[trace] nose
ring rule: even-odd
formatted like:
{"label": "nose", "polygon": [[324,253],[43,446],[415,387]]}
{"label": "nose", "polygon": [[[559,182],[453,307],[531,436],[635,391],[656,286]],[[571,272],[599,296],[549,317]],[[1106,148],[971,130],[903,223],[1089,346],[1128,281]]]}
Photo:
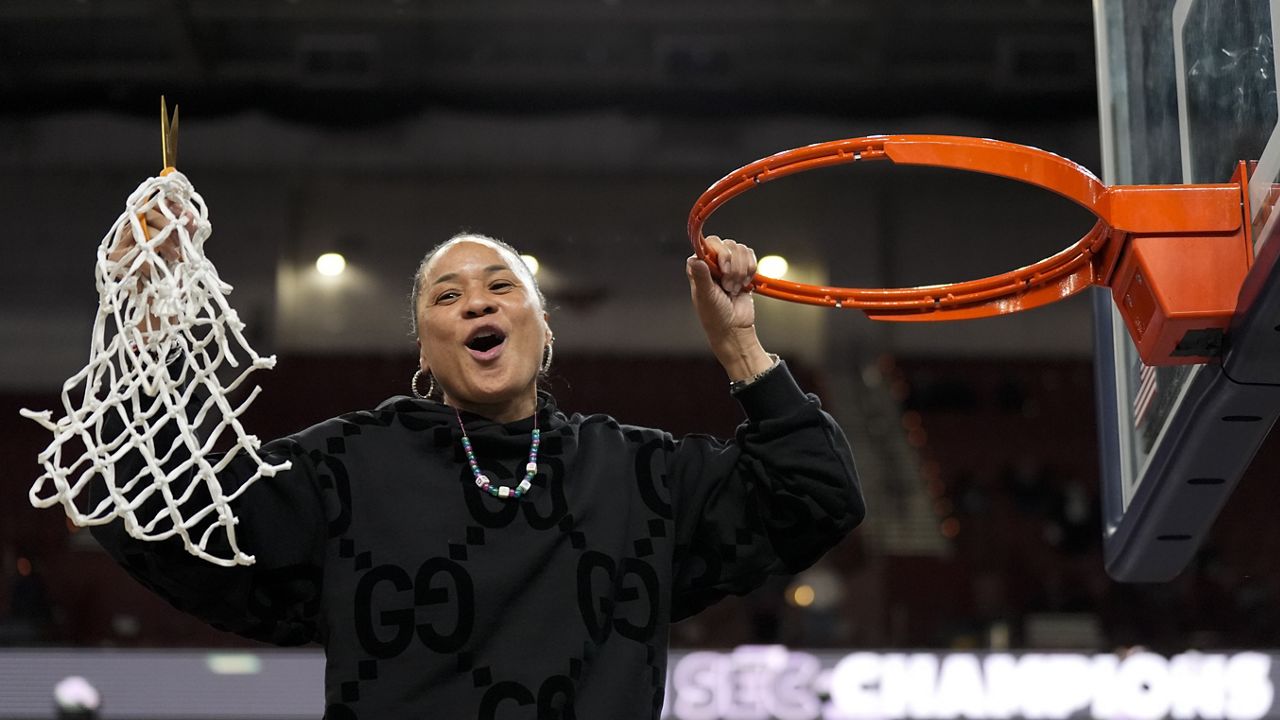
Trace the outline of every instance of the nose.
{"label": "nose", "polygon": [[497,311],[497,306],[487,294],[470,294],[463,308],[465,318],[471,318],[480,317],[491,314]]}

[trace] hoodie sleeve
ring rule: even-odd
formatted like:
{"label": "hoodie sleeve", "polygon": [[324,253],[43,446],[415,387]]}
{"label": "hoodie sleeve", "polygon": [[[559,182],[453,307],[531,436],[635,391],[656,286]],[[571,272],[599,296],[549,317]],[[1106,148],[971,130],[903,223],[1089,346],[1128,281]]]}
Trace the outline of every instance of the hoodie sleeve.
{"label": "hoodie sleeve", "polygon": [[744,594],[759,586],[769,575],[795,573],[811,565],[864,519],[865,508],[849,444],[839,426],[820,406],[818,399],[801,391],[784,363],[735,395],[748,415],[731,442],[703,436],[689,436],[676,443],[669,462],[676,538],[673,576],[672,619],[678,620],[698,612],[728,594]]}
{"label": "hoodie sleeve", "polygon": [[[222,567],[189,554],[178,537],[157,541],[141,541],[128,535],[122,518],[92,529],[93,536],[129,574],[178,609],[193,614],[217,628],[262,641],[283,645],[300,645],[317,639],[326,523],[326,515],[313,459],[295,438],[287,438],[264,445],[259,453],[269,462],[292,461],[292,469],[258,480],[230,505],[239,521],[236,527],[237,544],[243,551],[256,557],[254,565]],[[256,471],[253,461],[242,452],[217,477],[225,494],[239,487]],[[114,470],[119,478],[136,477],[143,461],[135,451],[118,461]],[[211,536],[208,549],[220,556],[230,556],[225,533],[219,528]],[[165,507],[158,492],[137,512],[140,518],[150,518]],[[200,487],[184,507],[201,508],[211,502],[206,488]],[[90,501],[97,503],[106,493],[100,478],[94,483]],[[176,434],[167,425],[156,444],[172,442]],[[174,467],[184,458],[171,457],[167,462]],[[203,527],[191,533],[197,539]]]}

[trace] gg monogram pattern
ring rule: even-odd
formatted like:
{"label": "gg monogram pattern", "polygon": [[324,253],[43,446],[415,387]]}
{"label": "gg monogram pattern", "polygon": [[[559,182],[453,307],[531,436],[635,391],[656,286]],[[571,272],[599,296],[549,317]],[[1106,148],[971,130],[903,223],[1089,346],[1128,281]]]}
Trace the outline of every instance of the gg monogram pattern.
{"label": "gg monogram pattern", "polygon": [[[177,544],[136,542],[116,524],[94,530],[100,541],[132,575],[175,605],[224,629],[277,644],[322,643],[326,650],[326,719],[434,717],[492,719],[657,718],[664,695],[668,626],[726,596],[751,591],[771,573],[791,573],[807,567],[862,520],[864,508],[848,443],[814,397],[803,394],[784,366],[737,395],[749,418],[730,441],[704,436],[677,438],[659,430],[629,426],[603,415],[564,415],[547,394],[540,397],[541,450],[532,490],[517,501],[495,499],[474,485],[452,409],[427,401],[393,397],[374,410],[337,417],[267,446],[271,461],[292,460],[292,472],[252,485],[238,504],[240,544],[258,557],[254,566],[222,569],[192,558]],[[502,424],[463,414],[481,470],[497,484],[514,485],[524,474],[533,420]],[[232,464],[221,479],[230,489],[248,469]]]}

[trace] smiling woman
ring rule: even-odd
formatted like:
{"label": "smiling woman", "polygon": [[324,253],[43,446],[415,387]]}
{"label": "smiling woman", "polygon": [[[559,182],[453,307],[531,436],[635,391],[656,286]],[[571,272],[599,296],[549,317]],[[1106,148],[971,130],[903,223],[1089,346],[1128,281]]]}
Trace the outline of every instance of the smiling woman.
{"label": "smiling woman", "polygon": [[455,237],[426,255],[416,275],[412,300],[422,373],[442,389],[445,404],[505,422],[532,415],[537,375],[549,367],[553,337],[547,322],[544,301],[533,276],[513,247],[489,237],[468,234]]}
{"label": "smiling woman", "polygon": [[[263,446],[262,457],[291,469],[251,485],[234,503],[241,543],[257,556],[254,565],[217,568],[186,553],[178,542],[138,542],[119,521],[94,529],[95,536],[133,575],[176,605],[226,630],[277,644],[322,643],[326,650],[326,718],[658,718],[665,693],[668,627],[729,595],[750,592],[771,575],[804,570],[860,522],[865,512],[848,442],[814,396],[802,393],[782,360],[765,352],[756,335],[753,300],[748,285],[757,265],[752,249],[730,240],[706,239],[722,273],[718,279],[694,256],[685,265],[694,309],[746,418],[731,441],[631,426],[604,415],[565,415],[537,382],[552,360],[553,332],[534,276],[514,248],[493,238],[469,234],[452,238],[427,254],[416,272],[411,297],[420,362],[407,395],[390,398],[372,410],[350,413]],[[238,487],[252,468],[234,459],[217,476],[227,490]],[[140,471],[140,458],[126,455],[114,470],[125,478]]]}

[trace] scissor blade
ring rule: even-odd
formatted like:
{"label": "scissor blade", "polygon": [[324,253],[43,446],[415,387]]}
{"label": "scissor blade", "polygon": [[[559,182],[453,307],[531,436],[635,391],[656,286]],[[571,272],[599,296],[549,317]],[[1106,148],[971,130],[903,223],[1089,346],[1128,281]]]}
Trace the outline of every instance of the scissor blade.
{"label": "scissor blade", "polygon": [[162,94],[161,101],[162,159],[164,168],[176,167],[177,149],[177,136],[179,125],[179,106],[175,105],[174,111],[171,120],[168,112],[165,98]]}

